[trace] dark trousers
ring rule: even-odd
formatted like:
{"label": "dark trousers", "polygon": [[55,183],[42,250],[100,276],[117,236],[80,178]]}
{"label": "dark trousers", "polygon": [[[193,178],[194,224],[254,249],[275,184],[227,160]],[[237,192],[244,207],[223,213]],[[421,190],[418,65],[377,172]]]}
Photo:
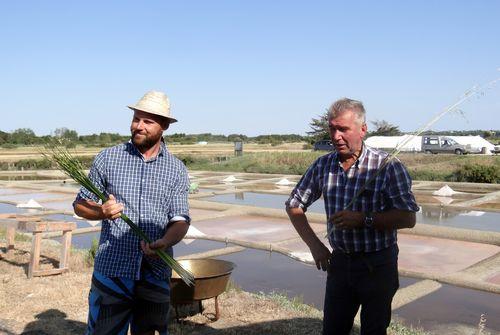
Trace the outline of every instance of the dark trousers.
{"label": "dark trousers", "polygon": [[396,245],[374,253],[357,253],[351,254],[333,253],[329,267],[326,288],[324,310],[323,335],[348,335],[353,325],[354,319],[361,305],[361,335],[385,335],[391,319],[391,305],[393,297],[399,287],[399,283],[397,261],[398,249]]}

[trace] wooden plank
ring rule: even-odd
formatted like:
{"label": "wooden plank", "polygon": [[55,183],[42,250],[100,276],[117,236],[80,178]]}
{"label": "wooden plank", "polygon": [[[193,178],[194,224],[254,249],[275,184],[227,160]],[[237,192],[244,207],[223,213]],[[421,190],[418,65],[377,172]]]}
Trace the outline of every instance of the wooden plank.
{"label": "wooden plank", "polygon": [[28,271],[28,278],[32,278],[35,272],[37,272],[39,268],[40,253],[41,243],[42,234],[40,233],[34,233],[33,236],[31,254],[29,266]]}
{"label": "wooden plank", "polygon": [[0,219],[3,219],[16,218],[17,214],[13,213],[2,213],[4,214],[0,214]]}
{"label": "wooden plank", "polygon": [[68,268],[56,268],[54,269],[38,270],[34,272],[32,276],[36,276],[34,277],[41,276],[45,276],[58,274],[66,272],[70,271],[69,270]]}
{"label": "wooden plank", "polygon": [[27,231],[38,232],[64,231],[68,231],[76,229],[76,223],[72,222],[56,221],[43,221],[41,222],[26,222],[24,227]]}
{"label": "wooden plank", "polygon": [[7,251],[10,250],[14,249],[15,237],[15,228],[13,227],[8,227],[6,230],[6,237],[7,247]]}
{"label": "wooden plank", "polygon": [[39,216],[30,216],[16,215],[15,219],[16,218],[19,222],[39,222],[43,219]]}
{"label": "wooden plank", "polygon": [[0,227],[7,228],[11,227],[17,229],[19,225],[19,223],[17,220],[11,219],[4,219],[0,218]]}
{"label": "wooden plank", "polygon": [[71,231],[67,231],[63,233],[61,244],[62,242],[61,256],[60,261],[59,268],[68,268],[69,266],[69,261],[71,245],[72,233]]}

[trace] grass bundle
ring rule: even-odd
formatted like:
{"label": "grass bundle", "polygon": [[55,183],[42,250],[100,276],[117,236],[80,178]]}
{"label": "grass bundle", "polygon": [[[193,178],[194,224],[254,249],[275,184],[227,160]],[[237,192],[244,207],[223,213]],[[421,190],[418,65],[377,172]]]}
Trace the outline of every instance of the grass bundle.
{"label": "grass bundle", "polygon": [[[43,155],[52,162],[56,164],[63,172],[82,186],[97,196],[104,204],[109,198],[99,190],[90,180],[84,172],[83,166],[80,161],[71,155],[67,149],[57,143],[51,143],[45,147],[45,151]],[[194,277],[192,273],[185,269],[173,258],[164,251],[159,249],[155,250],[155,251],[160,258],[172,269],[177,273],[186,284],[190,286],[194,285]],[[153,241],[128,217],[125,214],[121,213],[121,219],[128,224],[132,231],[141,239],[148,243]]]}

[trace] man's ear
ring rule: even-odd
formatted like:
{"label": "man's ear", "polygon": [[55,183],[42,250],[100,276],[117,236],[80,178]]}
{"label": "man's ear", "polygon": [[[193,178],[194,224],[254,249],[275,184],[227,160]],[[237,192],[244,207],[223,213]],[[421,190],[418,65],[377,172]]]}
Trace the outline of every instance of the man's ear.
{"label": "man's ear", "polygon": [[365,137],[368,131],[368,127],[366,123],[363,123],[363,126],[362,124],[361,129],[363,133],[363,138]]}
{"label": "man's ear", "polygon": [[163,131],[166,131],[169,127],[170,123],[169,120],[165,120],[162,126]]}

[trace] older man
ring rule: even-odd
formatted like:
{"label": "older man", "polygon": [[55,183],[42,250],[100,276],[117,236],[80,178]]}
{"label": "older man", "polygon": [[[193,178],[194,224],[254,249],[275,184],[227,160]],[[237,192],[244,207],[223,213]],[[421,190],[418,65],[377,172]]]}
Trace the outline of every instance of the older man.
{"label": "older man", "polygon": [[[361,102],[345,98],[334,102],[329,110],[329,132],[336,151],[319,158],[311,165],[297,185],[286,203],[287,212],[294,227],[309,247],[318,269],[328,272],[324,308],[323,334],[349,334],[357,311],[361,305],[361,334],[385,334],[391,319],[391,305],[392,299],[399,286],[397,259],[398,253],[396,229],[413,227],[415,223],[415,212],[419,210],[411,190],[411,179],[402,163],[394,159],[381,169],[387,154],[364,145],[363,139],[367,131],[364,106]],[[311,229],[305,214],[308,207],[322,195],[324,200],[330,244],[333,249],[332,254]],[[356,199],[355,196],[363,187],[367,187]],[[369,181],[375,173],[379,173],[373,180]]]}
{"label": "older man", "polygon": [[[154,249],[163,249],[172,256],[172,246],[181,240],[187,232],[190,220],[187,200],[189,184],[187,170],[181,162],[169,153],[162,137],[163,132],[176,120],[170,114],[169,98],[163,93],[153,91],[147,93],[136,105],[128,106],[134,112],[131,124],[131,138],[128,142],[106,149],[97,155],[90,170],[89,178],[103,192],[109,196],[109,200],[103,204],[85,188],[81,189],[74,203],[75,214],[88,219],[103,221],[99,245],[96,255],[89,300],[88,334],[127,334],[130,325],[132,334],[153,334],[157,331],[166,335],[170,298],[169,280],[172,270],[156,256]],[[119,217],[122,211],[130,218],[155,242],[148,244],[141,241]]]}

